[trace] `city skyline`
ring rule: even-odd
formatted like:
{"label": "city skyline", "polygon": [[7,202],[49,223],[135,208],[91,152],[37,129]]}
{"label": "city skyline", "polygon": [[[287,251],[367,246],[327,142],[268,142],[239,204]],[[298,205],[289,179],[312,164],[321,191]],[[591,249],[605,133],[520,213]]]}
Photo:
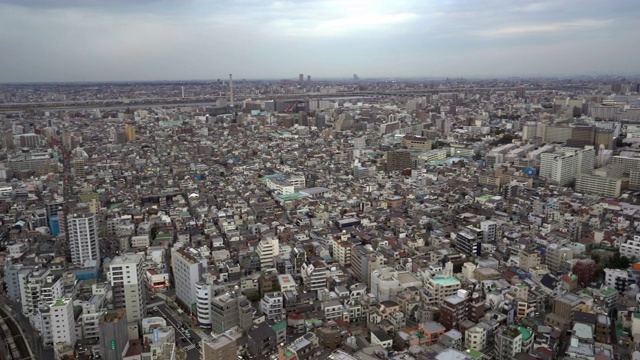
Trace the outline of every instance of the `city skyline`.
{"label": "city skyline", "polygon": [[582,1],[534,1],[523,3],[504,1],[393,1],[258,1],[144,0],[133,3],[127,1],[33,0],[0,0],[0,47],[6,50],[0,60],[0,82],[59,82],[189,80],[224,78],[230,73],[238,74],[238,79],[296,78],[300,72],[313,78],[349,78],[355,73],[364,78],[476,77],[603,75],[636,75],[640,73],[640,65],[634,62],[640,51],[634,44],[640,42],[640,35],[632,30],[639,24],[640,3],[626,0],[608,2]]}

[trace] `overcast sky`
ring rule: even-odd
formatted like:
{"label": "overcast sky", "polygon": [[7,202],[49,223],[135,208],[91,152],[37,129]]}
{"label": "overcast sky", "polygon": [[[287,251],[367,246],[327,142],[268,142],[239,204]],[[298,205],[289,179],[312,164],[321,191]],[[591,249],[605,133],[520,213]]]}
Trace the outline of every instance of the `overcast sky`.
{"label": "overcast sky", "polygon": [[299,73],[316,77],[351,77],[355,72],[361,77],[474,77],[595,74],[640,74],[640,0],[553,0],[549,1],[507,0],[484,1],[480,0],[302,0],[282,1],[260,0],[0,0],[0,82],[61,81],[181,80],[226,78],[230,72],[238,79],[277,78],[296,79]]}

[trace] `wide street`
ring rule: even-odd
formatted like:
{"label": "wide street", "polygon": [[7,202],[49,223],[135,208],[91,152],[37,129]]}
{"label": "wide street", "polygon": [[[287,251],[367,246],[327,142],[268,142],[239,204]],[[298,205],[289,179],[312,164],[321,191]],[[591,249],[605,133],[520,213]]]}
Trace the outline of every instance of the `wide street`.
{"label": "wide street", "polygon": [[[175,327],[177,348],[181,348],[185,350],[187,355],[187,360],[200,360],[201,356],[201,351],[196,348],[196,344],[201,344],[201,338],[196,332],[191,329],[184,332],[180,326],[182,322],[174,312],[170,310],[166,304],[162,303],[155,306],[159,311],[159,316],[166,316],[167,325]],[[185,340],[181,340],[182,336],[186,338]],[[188,339],[192,336],[193,341]]]}

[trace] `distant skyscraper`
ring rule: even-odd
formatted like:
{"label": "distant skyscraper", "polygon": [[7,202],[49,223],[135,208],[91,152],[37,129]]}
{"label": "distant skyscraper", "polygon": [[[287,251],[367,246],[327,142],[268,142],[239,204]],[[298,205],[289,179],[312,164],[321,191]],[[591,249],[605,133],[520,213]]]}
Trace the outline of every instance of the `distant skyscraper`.
{"label": "distant skyscraper", "polygon": [[233,107],[234,107],[234,102],[233,85],[232,74],[229,74],[229,82],[230,100],[230,106]]}
{"label": "distant skyscraper", "polygon": [[304,74],[299,74],[299,82],[301,82],[301,84],[304,80]]}
{"label": "distant skyscraper", "polygon": [[355,81],[359,81],[360,79],[358,75],[357,74],[353,74],[353,80]]}
{"label": "distant skyscraper", "polygon": [[311,82],[311,76],[309,75],[307,75],[307,82]]}
{"label": "distant skyscraper", "polygon": [[135,141],[136,138],[135,127],[131,125],[125,125],[125,131],[126,141],[129,142]]}

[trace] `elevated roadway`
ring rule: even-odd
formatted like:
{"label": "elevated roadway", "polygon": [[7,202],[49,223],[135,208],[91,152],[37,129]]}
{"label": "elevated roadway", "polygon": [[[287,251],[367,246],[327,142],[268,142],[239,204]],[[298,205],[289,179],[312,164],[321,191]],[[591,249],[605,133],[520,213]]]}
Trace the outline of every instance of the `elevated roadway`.
{"label": "elevated roadway", "polygon": [[34,360],[36,359],[33,354],[22,330],[17,324],[10,312],[4,306],[0,306],[0,352],[2,359],[13,360]]}

